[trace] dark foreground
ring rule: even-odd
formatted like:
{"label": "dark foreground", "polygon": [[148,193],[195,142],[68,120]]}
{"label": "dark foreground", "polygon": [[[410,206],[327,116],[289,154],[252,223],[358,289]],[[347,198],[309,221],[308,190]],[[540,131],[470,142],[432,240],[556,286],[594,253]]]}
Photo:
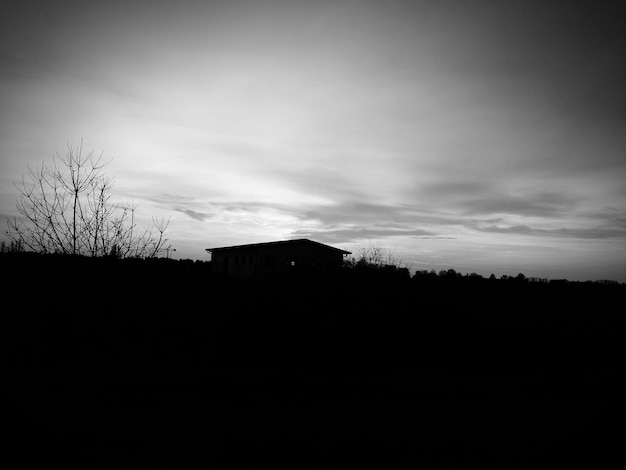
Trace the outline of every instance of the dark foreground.
{"label": "dark foreground", "polygon": [[115,468],[155,465],[173,468],[426,468],[527,468],[545,464],[563,467],[572,463],[596,466],[623,458],[624,336],[624,286],[572,283],[535,283],[465,278],[414,278],[353,271],[315,282],[296,279],[262,283],[224,282],[211,278],[207,265],[177,262],[125,262],[1,256],[0,264],[9,279],[5,281],[2,326],[6,365],[5,385],[9,452],[26,464],[100,465]]}

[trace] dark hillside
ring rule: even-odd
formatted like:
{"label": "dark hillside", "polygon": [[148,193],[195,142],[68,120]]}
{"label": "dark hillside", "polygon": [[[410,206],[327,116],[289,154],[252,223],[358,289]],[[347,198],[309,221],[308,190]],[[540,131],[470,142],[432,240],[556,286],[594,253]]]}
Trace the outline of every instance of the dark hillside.
{"label": "dark hillside", "polygon": [[[615,405],[624,394],[624,285],[559,282],[531,282],[526,279],[485,279],[473,276],[408,275],[394,270],[346,269],[333,278],[235,282],[212,277],[210,263],[167,260],[120,260],[1,254],[0,265],[6,276],[2,327],[13,421],[13,447],[28,460],[45,456],[118,466],[160,463],[178,468],[194,468],[195,464],[256,468],[275,466],[306,468],[355,468],[375,463],[391,468],[526,467],[546,458],[554,463],[609,458],[620,440],[608,427],[624,417]],[[30,453],[34,442],[48,453]]]}

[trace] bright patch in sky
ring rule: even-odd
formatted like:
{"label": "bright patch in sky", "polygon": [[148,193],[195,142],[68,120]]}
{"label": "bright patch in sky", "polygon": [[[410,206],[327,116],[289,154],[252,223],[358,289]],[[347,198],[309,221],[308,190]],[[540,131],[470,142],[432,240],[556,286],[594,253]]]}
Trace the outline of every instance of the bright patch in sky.
{"label": "bright patch in sky", "polygon": [[306,237],[350,250],[361,243],[379,242],[414,268],[553,277],[626,280],[626,75],[624,19],[621,9],[608,2],[581,5],[574,2],[320,1],[231,1],[180,2],[16,2],[3,11],[0,28],[0,215],[4,218],[16,215],[14,182],[31,166],[80,141],[113,159],[107,171],[116,177],[115,197],[137,203],[146,224],[152,215],[171,217],[170,238],[179,258],[205,259],[207,247]]}

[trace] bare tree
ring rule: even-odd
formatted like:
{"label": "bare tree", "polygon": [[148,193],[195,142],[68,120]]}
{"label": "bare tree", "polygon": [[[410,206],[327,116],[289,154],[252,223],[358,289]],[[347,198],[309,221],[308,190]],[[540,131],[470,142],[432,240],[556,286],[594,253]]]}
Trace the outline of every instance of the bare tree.
{"label": "bare tree", "polygon": [[102,154],[95,158],[93,151],[84,156],[81,145],[74,149],[68,144],[67,152],[63,157],[57,152],[53,157],[51,166],[44,164],[34,169],[29,166],[27,173],[16,186],[20,195],[16,206],[19,216],[9,220],[6,234],[12,242],[26,250],[42,253],[56,253],[91,256],[140,257],[155,257],[164,252],[167,241],[165,234],[170,220],[152,218],[153,228],[138,232],[135,221],[135,205],[116,204],[111,201],[111,191],[114,182],[113,178],[103,174],[102,170],[109,162],[102,162]]}
{"label": "bare tree", "polygon": [[359,265],[374,268],[378,268],[393,267],[402,268],[406,267],[402,261],[395,256],[395,252],[389,250],[377,242],[369,241],[367,245],[363,244],[352,250],[357,253],[357,257],[349,260],[349,264],[355,266]]}

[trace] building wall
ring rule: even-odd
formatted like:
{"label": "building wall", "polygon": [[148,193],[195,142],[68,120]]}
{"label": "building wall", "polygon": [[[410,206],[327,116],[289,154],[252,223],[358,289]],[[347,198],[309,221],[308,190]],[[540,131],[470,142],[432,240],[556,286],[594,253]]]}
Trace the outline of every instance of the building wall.
{"label": "building wall", "polygon": [[231,248],[224,250],[215,250],[212,255],[214,273],[242,279],[257,277],[271,277],[294,274],[324,274],[340,268],[343,261],[343,256],[341,252],[319,246],[303,243],[301,244],[288,244],[241,248]]}

